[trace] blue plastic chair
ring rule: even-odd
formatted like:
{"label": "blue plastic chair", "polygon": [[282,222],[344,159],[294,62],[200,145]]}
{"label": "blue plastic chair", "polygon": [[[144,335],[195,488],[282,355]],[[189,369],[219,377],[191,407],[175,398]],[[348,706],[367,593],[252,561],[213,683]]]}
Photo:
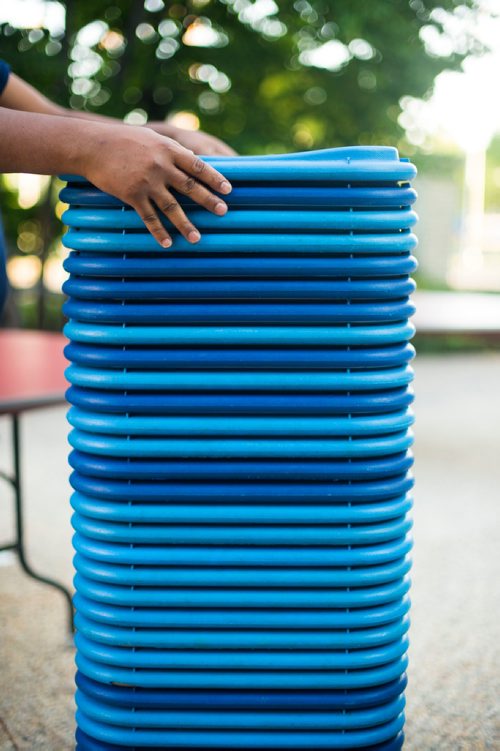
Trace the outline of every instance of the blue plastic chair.
{"label": "blue plastic chair", "polygon": [[71,476],[76,578],[77,746],[78,751],[256,749],[353,749],[395,751],[402,749],[410,600],[412,477],[412,303],[415,238],[413,166],[387,147],[360,147],[282,156],[208,159],[233,182],[228,214],[220,219],[177,196],[203,234],[200,242],[192,247],[164,220],[175,241],[168,251],[159,247],[131,208],[72,175],[60,196],[71,205],[66,212],[67,323]]}

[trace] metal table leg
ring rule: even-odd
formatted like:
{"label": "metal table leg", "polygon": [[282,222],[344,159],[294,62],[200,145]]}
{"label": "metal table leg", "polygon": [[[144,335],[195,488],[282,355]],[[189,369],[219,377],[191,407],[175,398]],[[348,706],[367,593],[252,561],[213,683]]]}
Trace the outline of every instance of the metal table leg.
{"label": "metal table leg", "polygon": [[15,506],[16,537],[14,542],[0,547],[0,551],[11,550],[16,552],[21,566],[27,575],[38,581],[53,587],[60,591],[66,599],[68,628],[71,634],[74,630],[74,614],[71,594],[69,590],[62,584],[50,578],[38,574],[33,570],[26,557],[24,534],[23,502],[21,476],[20,430],[19,415],[14,413],[11,417],[12,427],[12,439],[14,466],[14,472],[12,476],[6,474],[2,472],[0,476],[11,484],[14,490]]}

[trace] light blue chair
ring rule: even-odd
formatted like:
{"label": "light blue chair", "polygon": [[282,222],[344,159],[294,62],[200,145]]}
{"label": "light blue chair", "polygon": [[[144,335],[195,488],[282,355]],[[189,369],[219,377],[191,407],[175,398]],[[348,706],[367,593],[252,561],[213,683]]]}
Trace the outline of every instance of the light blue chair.
{"label": "light blue chair", "polygon": [[70,388],[68,392],[74,517],[78,750],[87,751],[138,749],[355,749],[393,751],[402,748],[408,640],[411,533],[411,446],[412,272],[416,268],[412,179],[416,169],[389,147],[358,147],[275,157],[210,159],[234,184],[227,216],[218,219],[178,196],[203,234],[200,242],[192,247],[173,230],[174,244],[167,252],[157,245],[133,210],[71,175],[60,197],[71,205],[66,213],[69,280],[65,283]]}

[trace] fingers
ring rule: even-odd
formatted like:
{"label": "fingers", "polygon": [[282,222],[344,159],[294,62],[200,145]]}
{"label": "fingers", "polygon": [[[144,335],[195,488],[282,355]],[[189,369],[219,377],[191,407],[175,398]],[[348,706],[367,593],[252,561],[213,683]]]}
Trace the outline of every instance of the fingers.
{"label": "fingers", "polygon": [[[153,196],[156,205],[159,211],[161,211],[190,243],[195,243],[199,241],[200,237],[200,233],[188,218],[179,204],[168,190],[164,190]],[[162,247],[169,248],[172,244],[172,239],[160,220],[156,208],[148,198],[135,207],[142,219],[146,227],[149,231]]]}
{"label": "fingers", "polygon": [[206,156],[236,156],[237,152],[222,141],[216,138],[208,137],[196,148],[196,153],[202,154]]}
{"label": "fingers", "polygon": [[193,177],[178,170],[173,174],[171,185],[179,192],[190,197],[192,200],[218,216],[222,216],[227,213],[228,208],[226,203],[220,197],[215,195]]}
{"label": "fingers", "polygon": [[189,243],[197,243],[201,237],[199,232],[188,218],[183,210],[172,194],[166,188],[154,196],[155,202],[159,209],[172,223]]}
{"label": "fingers", "polygon": [[[195,202],[217,215],[222,216],[227,212],[228,208],[221,196],[214,193],[227,194],[232,190],[230,183],[216,170],[200,158],[171,139],[161,139],[161,143],[156,151],[141,151],[138,166],[122,196],[119,191],[113,191],[135,208],[148,230],[163,248],[172,246],[172,239],[160,220],[159,213],[166,216],[189,243],[199,242],[200,234],[168,188],[175,188],[178,192],[188,196]],[[157,138],[151,132],[147,138]]]}
{"label": "fingers", "polygon": [[237,152],[232,148],[226,144],[221,144],[217,153],[224,156],[237,156]]}
{"label": "fingers", "polygon": [[147,198],[133,206],[143,221],[146,227],[153,236],[162,247],[167,248],[172,245],[172,239],[160,220],[154,206]]}
{"label": "fingers", "polygon": [[[196,181],[200,181],[217,192],[227,195],[233,190],[231,185],[224,176],[197,156],[192,152],[185,149],[180,149],[175,155],[174,161],[178,168],[189,176],[193,177]],[[183,192],[188,195],[191,191],[187,193]]]}
{"label": "fingers", "polygon": [[226,145],[222,143],[218,144],[216,143],[207,148],[208,149],[203,150],[203,154],[207,156],[236,156],[237,154],[233,149]]}
{"label": "fingers", "polygon": [[214,142],[212,146],[211,154],[215,156],[236,156],[237,152],[231,147],[229,145],[218,139],[214,139]]}

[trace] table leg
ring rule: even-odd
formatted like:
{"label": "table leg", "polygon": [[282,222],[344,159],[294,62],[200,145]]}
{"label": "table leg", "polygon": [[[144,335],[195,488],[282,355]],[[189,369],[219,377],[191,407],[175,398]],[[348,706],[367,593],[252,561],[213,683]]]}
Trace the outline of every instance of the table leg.
{"label": "table leg", "polygon": [[14,460],[14,474],[11,479],[14,490],[15,498],[16,522],[16,543],[9,548],[17,550],[19,561],[22,568],[26,574],[36,580],[53,587],[60,591],[66,599],[68,624],[69,631],[74,632],[74,613],[71,594],[69,590],[62,584],[52,579],[40,575],[35,572],[27,560],[26,555],[24,540],[23,498],[22,494],[21,471],[20,434],[19,415],[13,413],[12,418],[12,440]]}

